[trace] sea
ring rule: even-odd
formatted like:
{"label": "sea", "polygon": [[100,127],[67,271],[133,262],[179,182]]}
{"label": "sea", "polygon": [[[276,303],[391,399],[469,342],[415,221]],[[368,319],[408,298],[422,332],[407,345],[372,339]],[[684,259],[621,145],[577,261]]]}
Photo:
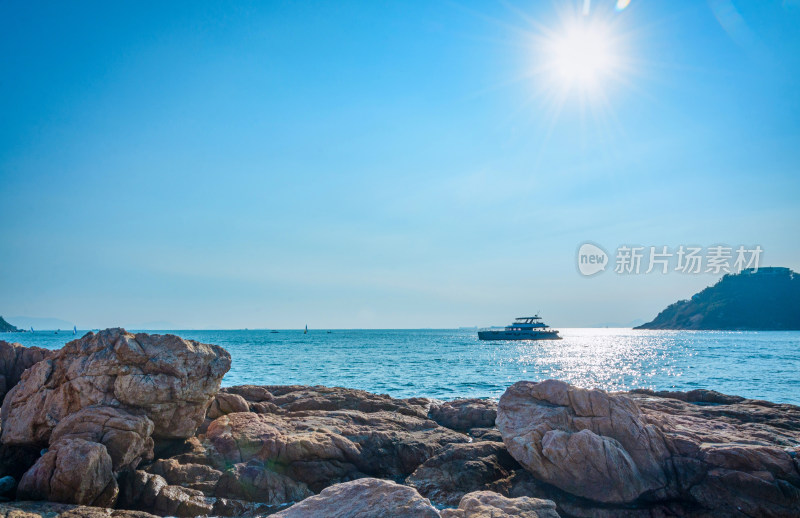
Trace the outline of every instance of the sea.
{"label": "sea", "polygon": [[[300,384],[356,388],[400,398],[420,396],[448,400],[459,398],[498,398],[508,386],[519,380],[559,379],[578,386],[617,390],[640,388],[686,391],[701,388],[757,399],[800,405],[800,331],[660,331],[619,328],[560,329],[562,341],[478,341],[476,329],[362,330],[278,330],[195,330],[151,331],[159,334],[172,333],[188,339],[220,345],[230,352],[233,364],[221,383],[225,386],[244,384],[277,385]],[[32,333],[6,333],[0,338],[25,345],[56,349],[85,333],[39,331]]]}

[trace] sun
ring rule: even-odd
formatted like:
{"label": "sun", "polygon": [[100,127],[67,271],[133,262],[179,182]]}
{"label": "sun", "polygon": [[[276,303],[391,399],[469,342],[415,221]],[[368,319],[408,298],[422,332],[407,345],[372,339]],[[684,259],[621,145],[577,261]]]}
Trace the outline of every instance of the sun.
{"label": "sun", "polygon": [[544,43],[545,68],[550,72],[551,78],[562,87],[568,89],[578,89],[585,92],[596,91],[606,79],[613,75],[619,64],[612,38],[607,27],[601,24],[581,20],[577,20],[564,28],[562,32],[551,35]]}

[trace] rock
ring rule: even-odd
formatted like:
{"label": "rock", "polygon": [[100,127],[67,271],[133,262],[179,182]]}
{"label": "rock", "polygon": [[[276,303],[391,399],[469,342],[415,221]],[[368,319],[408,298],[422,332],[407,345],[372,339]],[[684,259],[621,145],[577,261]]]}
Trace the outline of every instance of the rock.
{"label": "rock", "polygon": [[154,427],[153,421],[143,415],[135,415],[121,408],[94,406],[89,406],[67,416],[58,423],[53,430],[50,440],[55,443],[63,439],[82,439],[103,444],[112,460],[113,471],[117,472],[123,469],[135,469],[142,459],[153,459],[153,441],[151,437]]}
{"label": "rock", "polygon": [[526,518],[560,518],[556,510],[556,505],[553,501],[527,497],[509,498],[490,491],[480,491],[467,494],[461,500],[457,509],[447,509],[441,512],[441,518],[509,518],[513,517]]}
{"label": "rock", "polygon": [[156,516],[143,512],[95,507],[72,505],[48,502],[19,501],[21,502],[12,502],[0,503],[0,518],[156,518]]}
{"label": "rock", "polygon": [[172,335],[131,334],[121,329],[107,329],[96,334],[92,333],[69,343],[23,373],[21,380],[7,395],[2,407],[2,442],[9,444],[47,444],[53,429],[62,419],[88,406],[122,407],[145,414],[154,424],[154,438],[189,438],[203,421],[207,407],[219,387],[221,378],[230,366],[230,355],[220,347],[183,339]]}
{"label": "rock", "polygon": [[183,441],[170,444],[168,448],[159,448],[160,443],[156,445],[156,458],[161,459],[173,459],[182,464],[200,464],[212,466],[213,462],[208,450],[201,439],[205,439],[205,435],[198,437],[193,437]]}
{"label": "rock", "polygon": [[21,479],[17,491],[17,499],[46,500],[54,502],[109,507],[113,506],[118,493],[117,484],[112,471],[112,461],[104,445],[80,439],[64,439],[51,446],[48,450]]}
{"label": "rock", "polygon": [[204,497],[202,492],[173,485],[169,485],[163,477],[137,470],[125,472],[120,479],[120,506],[128,509],[141,510],[146,510],[160,516],[167,516],[190,517],[210,514],[213,509],[213,503]]}
{"label": "rock", "polygon": [[[211,416],[221,414],[208,424],[203,434],[182,443],[157,441],[155,454],[159,459],[144,468],[149,474],[162,476],[166,482],[203,492],[205,496],[228,501],[254,502],[276,506],[304,499],[334,484],[372,476],[401,480],[409,475],[421,464],[451,443],[465,443],[471,440],[467,436],[440,426],[427,418],[429,400],[418,399],[400,400],[351,389],[316,387],[269,387],[241,386],[222,389],[207,413]],[[240,504],[220,505],[228,514]]]}
{"label": "rock", "polygon": [[726,404],[733,404],[745,401],[744,397],[723,394],[716,391],[703,389],[698,389],[686,392],[674,391],[653,391],[649,389],[636,389],[631,391],[631,394],[637,394],[676,399],[686,402],[695,403]]}
{"label": "rock", "polygon": [[206,465],[193,463],[182,464],[176,459],[161,459],[151,464],[146,471],[151,474],[162,476],[170,485],[176,485],[202,491],[207,495],[211,496],[215,494],[217,484],[222,476],[222,472]]}
{"label": "rock", "polygon": [[289,508],[274,515],[275,518],[304,518],[315,517],[338,518],[376,518],[393,517],[416,518],[439,518],[439,514],[429,501],[418,494],[414,489],[385,480],[365,478],[331,486],[322,491],[319,495],[313,496],[293,505]]}
{"label": "rock", "polygon": [[[272,399],[266,400],[270,405],[264,405],[265,408],[273,409],[277,408],[276,413],[290,413],[306,411],[324,411],[353,410],[368,413],[372,413],[382,411],[393,412],[403,415],[426,418],[431,401],[423,398],[395,399],[385,395],[375,394],[360,390],[337,387],[308,386],[267,386],[261,387],[272,395]],[[238,393],[247,399],[248,395],[254,392],[252,386],[248,386],[247,392],[234,386],[224,389],[229,392]]]}
{"label": "rock", "polygon": [[499,431],[495,428],[471,428],[468,434],[476,440],[483,441],[487,441],[502,442],[502,436]]}
{"label": "rock", "polygon": [[[608,394],[602,391],[580,389],[550,379],[542,383],[520,382],[512,386],[499,400],[497,424],[509,452],[544,486],[529,484],[530,493],[541,494],[543,487],[570,516],[714,516],[800,516],[800,473],[791,453],[800,441],[800,408],[757,401],[743,400],[706,391],[679,398],[638,391],[630,394]],[[513,476],[490,487],[511,491],[526,487],[511,480]],[[730,402],[708,404],[710,399]],[[701,399],[703,404],[685,402]]]}
{"label": "rock", "polygon": [[273,397],[267,387],[256,385],[240,385],[238,386],[226,387],[221,389],[219,393],[222,394],[233,394],[241,397],[251,403],[258,403],[271,401]]}
{"label": "rock", "polygon": [[299,501],[314,494],[304,483],[295,481],[287,476],[274,472],[261,462],[251,461],[247,463],[239,463],[228,469],[223,473],[215,488],[215,496],[220,497],[238,499],[275,505]]}
{"label": "rock", "polygon": [[6,393],[19,382],[23,372],[32,366],[45,358],[50,351],[39,347],[26,347],[16,343],[10,343],[0,339],[0,401],[2,401]]}
{"label": "rock", "polygon": [[242,396],[232,393],[218,392],[212,401],[207,413],[207,417],[212,419],[235,412],[246,412],[251,411],[248,402]]}
{"label": "rock", "polygon": [[492,442],[476,442],[478,443],[451,444],[444,448],[440,453],[429,459],[419,467],[406,479],[406,483],[416,488],[419,492],[437,505],[456,506],[466,493],[485,489],[495,481],[509,477],[514,470],[519,468],[519,464],[511,457],[502,443]]}
{"label": "rock", "polygon": [[418,466],[441,450],[446,444],[469,441],[466,436],[439,426],[435,422],[419,417],[394,412],[378,411],[366,413],[360,411],[345,410],[341,411],[303,411],[281,414],[234,413],[218,418],[209,425],[206,436],[206,443],[217,467],[255,460],[269,465],[272,470],[306,484],[315,492],[331,484],[362,477],[366,475],[385,478],[403,478],[413,472]]}
{"label": "rock", "polygon": [[447,402],[436,402],[431,405],[428,417],[442,426],[459,431],[466,432],[474,428],[494,428],[497,412],[497,403],[487,399],[461,399]]}
{"label": "rock", "polygon": [[633,401],[623,395],[611,396],[602,391],[579,389],[557,380],[550,380],[539,383],[519,382],[513,385],[504,393],[499,402],[497,424],[508,450],[514,458],[541,480],[578,496],[605,503],[632,502],[645,493],[662,490],[668,481],[662,465],[669,455],[664,439],[659,430],[648,422]]}

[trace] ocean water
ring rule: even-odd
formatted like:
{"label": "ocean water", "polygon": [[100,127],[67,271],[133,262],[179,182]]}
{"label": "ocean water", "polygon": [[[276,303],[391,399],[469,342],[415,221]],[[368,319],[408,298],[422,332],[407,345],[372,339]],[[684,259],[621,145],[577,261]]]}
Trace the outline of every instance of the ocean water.
{"label": "ocean water", "polygon": [[[275,334],[267,330],[169,331],[182,337],[223,346],[232,354],[232,367],[223,380],[223,386],[242,384],[293,384],[342,386],[400,397],[420,396],[447,399],[466,397],[499,397],[508,386],[519,380],[560,379],[579,386],[618,390],[649,388],[657,390],[687,390],[702,388],[753,398],[800,405],[800,332],[656,331],[644,331],[628,329],[561,329],[563,340],[527,342],[479,342],[476,330],[331,330],[310,330],[307,335],[298,330],[282,330]],[[1,339],[56,349],[76,337],[69,333],[38,332],[6,334]]]}

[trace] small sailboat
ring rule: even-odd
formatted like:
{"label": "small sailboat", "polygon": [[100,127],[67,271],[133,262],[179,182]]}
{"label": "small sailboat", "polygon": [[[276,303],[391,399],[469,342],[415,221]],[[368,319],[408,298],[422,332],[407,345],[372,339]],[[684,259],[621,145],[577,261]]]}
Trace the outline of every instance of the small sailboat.
{"label": "small sailboat", "polygon": [[304,331],[304,334],[307,334],[308,332],[308,328],[306,324]]}
{"label": "small sailboat", "polygon": [[73,331],[73,335],[76,335],[77,333],[77,329],[75,325],[74,324]]}
{"label": "small sailboat", "polygon": [[30,332],[33,333],[34,333],[34,330],[32,326],[30,328]]}

